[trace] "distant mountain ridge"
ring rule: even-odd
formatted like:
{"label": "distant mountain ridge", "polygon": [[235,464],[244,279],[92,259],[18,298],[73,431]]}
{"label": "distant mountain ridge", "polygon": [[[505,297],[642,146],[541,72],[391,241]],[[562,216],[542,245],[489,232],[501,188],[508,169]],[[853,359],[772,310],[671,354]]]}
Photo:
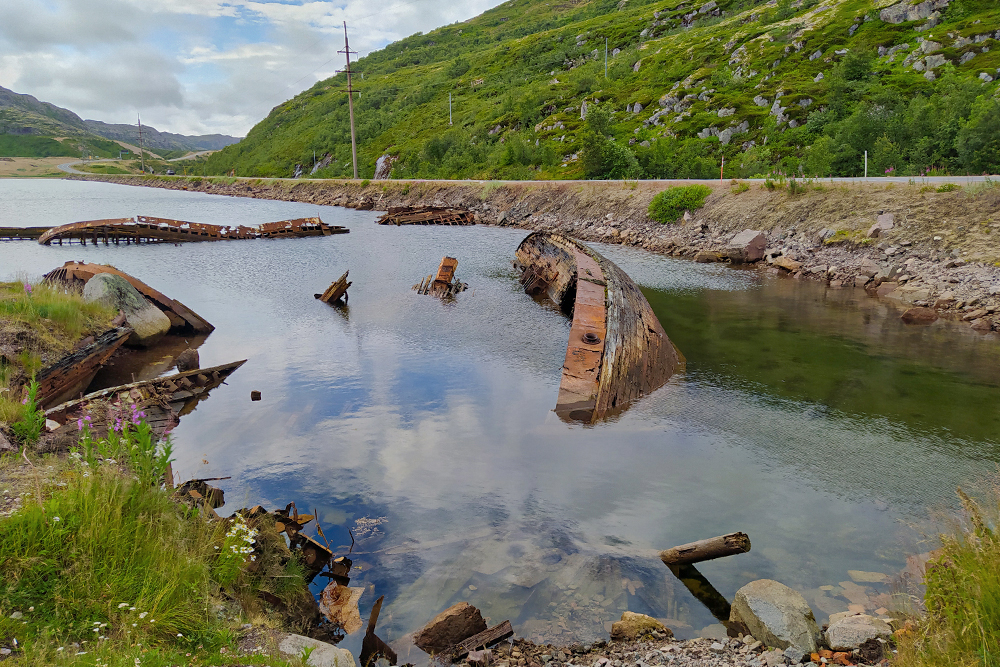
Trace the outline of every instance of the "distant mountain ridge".
{"label": "distant mountain ridge", "polygon": [[[202,135],[184,135],[166,132],[161,132],[150,126],[143,125],[143,145],[150,148],[172,150],[192,150],[199,151],[220,149],[238,142],[240,138],[220,134]],[[138,145],[139,141],[138,126],[126,124],[111,124],[89,119],[84,122],[87,129],[98,135],[109,139]]]}
{"label": "distant mountain ridge", "polygon": [[[95,120],[84,120],[74,112],[40,100],[31,95],[18,93],[0,86],[0,134],[46,136],[83,137],[90,134],[106,139],[138,145],[138,127],[126,124],[110,124]],[[152,127],[143,125],[143,145],[149,149],[202,151],[219,149],[238,142],[240,138],[219,134],[191,136],[159,131]]]}

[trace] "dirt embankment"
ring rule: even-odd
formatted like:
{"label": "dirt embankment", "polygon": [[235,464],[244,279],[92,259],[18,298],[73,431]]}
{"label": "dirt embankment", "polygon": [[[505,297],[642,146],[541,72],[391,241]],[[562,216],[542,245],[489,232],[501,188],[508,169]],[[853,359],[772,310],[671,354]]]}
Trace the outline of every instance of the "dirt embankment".
{"label": "dirt embankment", "polygon": [[[872,183],[812,182],[793,190],[782,184],[770,190],[760,183],[715,183],[704,207],[677,224],[661,225],[647,217],[647,205],[657,193],[672,185],[664,182],[605,182],[298,181],[277,179],[99,176],[76,177],[131,185],[384,210],[392,206],[435,205],[467,208],[484,224],[565,231],[582,240],[629,244],[658,252],[695,257],[700,251],[722,250],[735,234],[749,228],[767,233],[767,261],[760,263],[763,270],[826,281],[833,287],[862,286],[874,293],[899,300],[902,305],[935,307],[939,315],[968,320],[981,330],[1000,329],[1000,187],[989,182],[965,187]],[[880,213],[892,213],[893,227],[872,239],[867,234]],[[711,252],[701,252],[700,261],[713,261]]]}

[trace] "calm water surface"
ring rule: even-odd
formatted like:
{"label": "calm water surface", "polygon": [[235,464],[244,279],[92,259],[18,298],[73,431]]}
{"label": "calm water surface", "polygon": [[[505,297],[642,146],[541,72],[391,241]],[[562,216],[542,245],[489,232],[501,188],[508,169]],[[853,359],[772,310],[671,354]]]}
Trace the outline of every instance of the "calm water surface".
{"label": "calm water surface", "polygon": [[[625,609],[653,614],[685,637],[719,629],[711,615],[655,558],[661,548],[741,529],[752,537],[751,553],[703,564],[700,569],[726,598],[755,578],[776,578],[805,594],[821,623],[856,594],[847,570],[897,573],[908,555],[928,548],[912,525],[924,522],[929,508],[951,507],[954,488],[995,469],[1000,457],[1000,348],[996,340],[944,323],[919,328],[902,326],[894,311],[862,294],[668,258],[616,246],[597,246],[641,284],[668,333],[687,358],[687,371],[613,421],[590,427],[564,424],[553,414],[569,320],[529,299],[520,289],[509,263],[525,231],[483,227],[381,227],[373,212],[92,183],[53,181],[0,181],[0,225],[34,226],[140,214],[202,222],[246,225],[313,214],[351,229],[350,235],[306,239],[125,247],[42,247],[30,242],[0,243],[0,279],[39,275],[72,259],[113,264],[185,303],[218,327],[199,347],[203,367],[244,358],[250,360],[175,430],[176,470],[182,476],[224,476],[228,510],[259,503],[272,508],[294,500],[303,511],[316,509],[332,544],[350,544],[349,527],[358,535],[352,585],[364,586],[363,617],[379,595],[386,595],[379,634],[397,645],[438,611],[461,599],[477,605],[494,623],[510,618],[518,634],[554,642],[600,638]],[[410,290],[446,253],[459,259],[458,275],[471,288],[449,304]],[[312,298],[348,268],[353,283],[347,308],[331,308]],[[169,370],[178,341],[117,372],[150,376]],[[357,652],[361,632],[343,643]],[[261,403],[248,400],[254,388],[264,393]],[[869,596],[885,590],[865,583]]]}

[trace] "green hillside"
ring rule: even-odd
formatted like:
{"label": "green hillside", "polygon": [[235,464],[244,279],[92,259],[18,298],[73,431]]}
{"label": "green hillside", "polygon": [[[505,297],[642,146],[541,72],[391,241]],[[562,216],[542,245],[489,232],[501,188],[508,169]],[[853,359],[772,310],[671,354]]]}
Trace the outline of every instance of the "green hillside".
{"label": "green hillside", "polygon": [[[726,178],[772,173],[855,176],[863,172],[865,150],[869,151],[869,174],[1000,173],[1000,98],[995,80],[1000,76],[1000,6],[993,0],[928,0],[922,3],[855,0],[686,0],[512,0],[469,21],[406,38],[357,62],[355,111],[361,176],[372,177],[376,160],[385,153],[397,158],[392,177],[483,178],[629,178],[718,177],[724,155]],[[235,171],[241,176],[292,176],[298,164],[308,176],[316,160],[328,155],[315,177],[350,176],[350,137],[344,74],[319,83],[276,108],[239,143],[209,157],[207,173]],[[449,125],[449,93],[452,99],[453,125]]]}

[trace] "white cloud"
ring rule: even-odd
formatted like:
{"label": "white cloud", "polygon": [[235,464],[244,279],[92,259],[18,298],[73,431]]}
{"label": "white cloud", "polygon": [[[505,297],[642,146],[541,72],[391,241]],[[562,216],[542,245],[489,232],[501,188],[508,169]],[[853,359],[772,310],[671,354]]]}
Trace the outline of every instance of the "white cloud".
{"label": "white cloud", "polygon": [[189,134],[222,133],[242,136],[274,107],[342,67],[343,21],[347,21],[353,48],[363,55],[405,36],[471,17],[499,3],[495,0],[464,0],[445,4],[432,0],[365,0],[288,2],[253,0],[3,0],[0,4],[0,85],[70,109],[83,117],[113,122],[133,122],[136,111],[157,130]]}

